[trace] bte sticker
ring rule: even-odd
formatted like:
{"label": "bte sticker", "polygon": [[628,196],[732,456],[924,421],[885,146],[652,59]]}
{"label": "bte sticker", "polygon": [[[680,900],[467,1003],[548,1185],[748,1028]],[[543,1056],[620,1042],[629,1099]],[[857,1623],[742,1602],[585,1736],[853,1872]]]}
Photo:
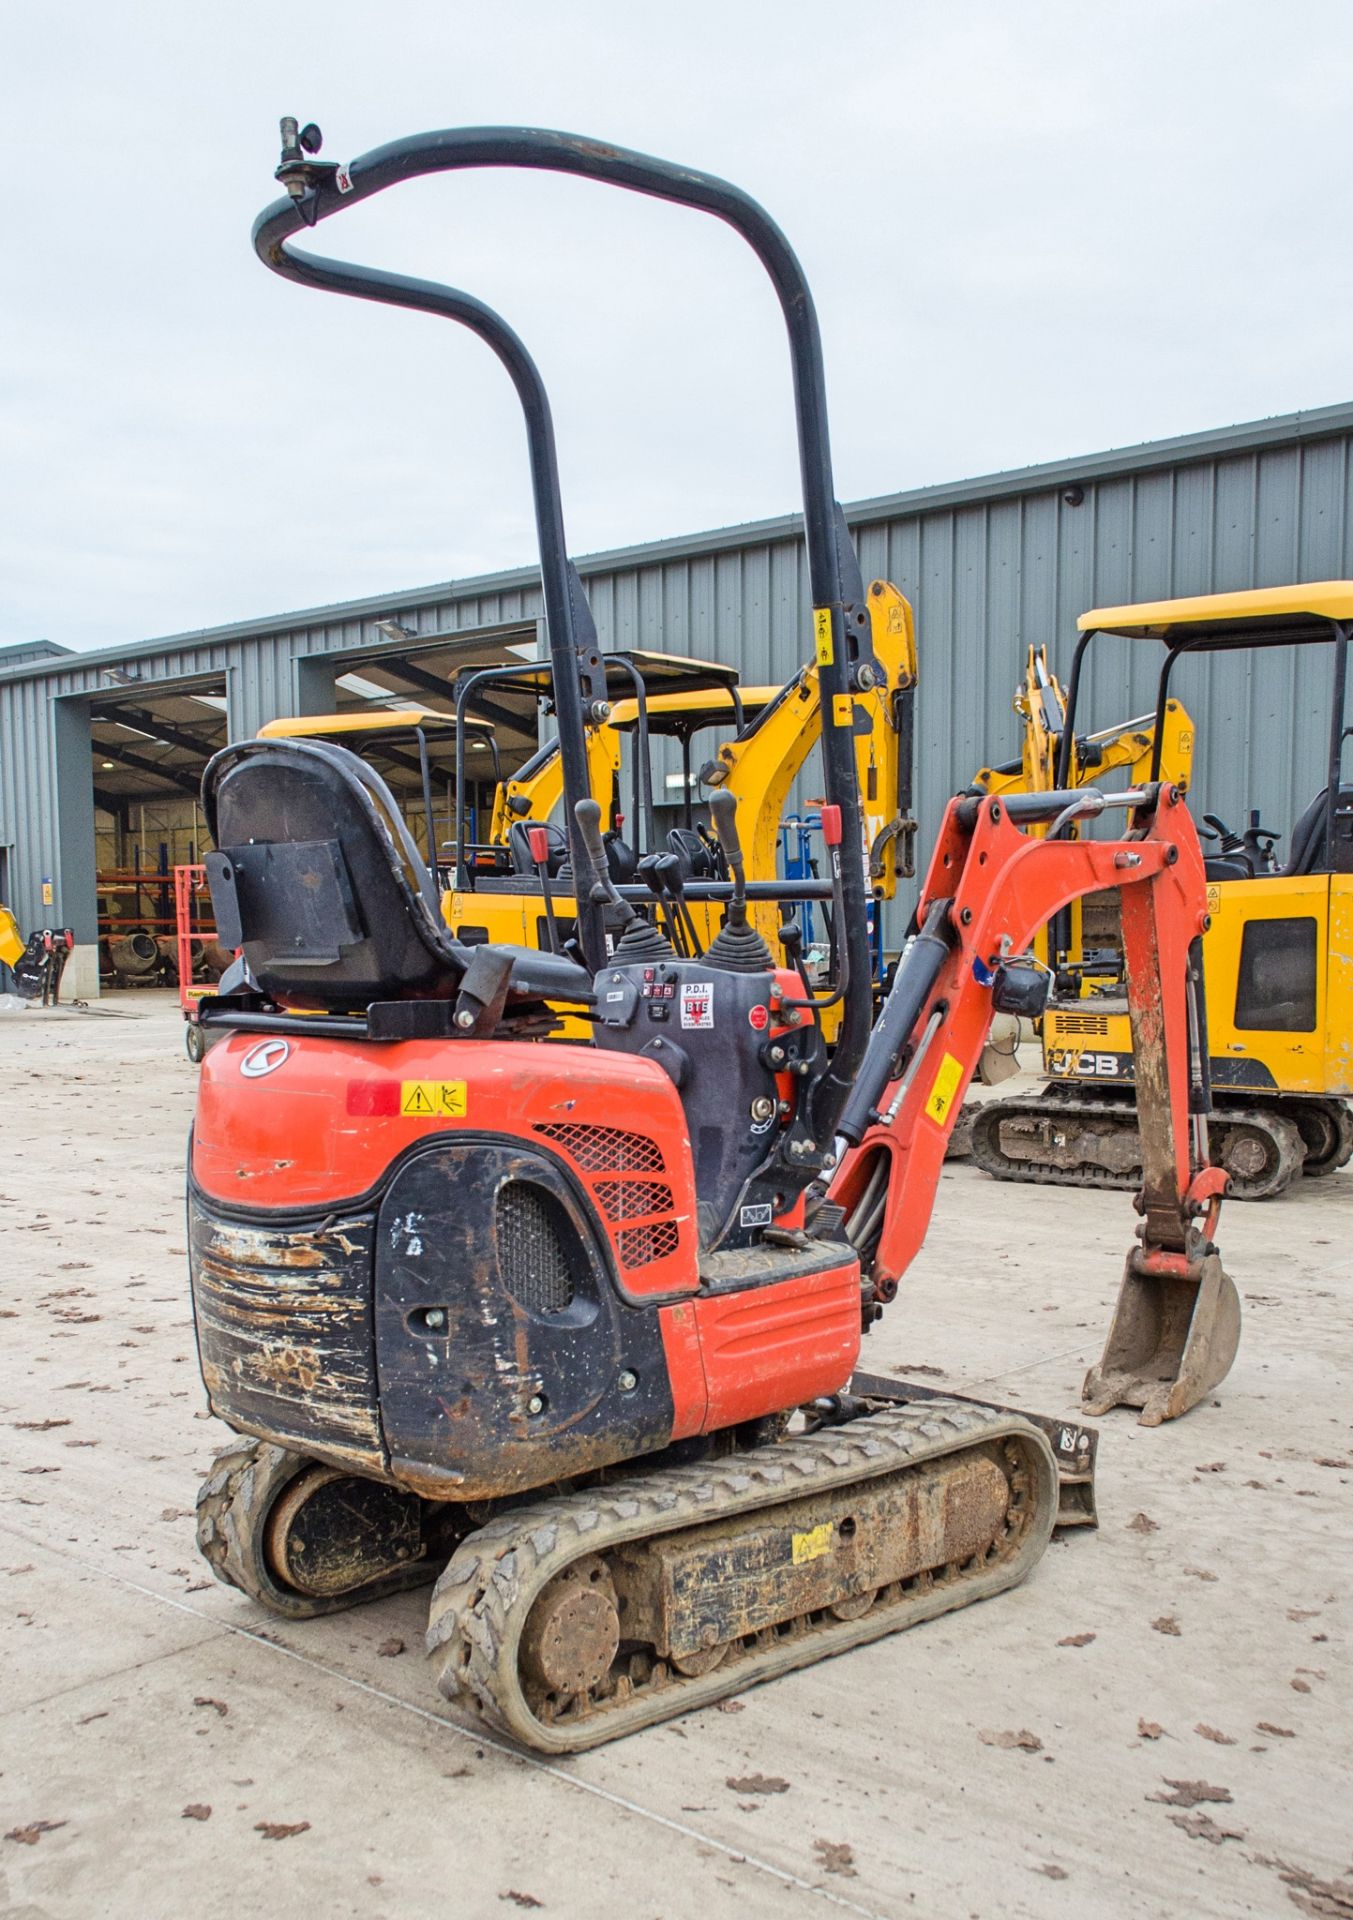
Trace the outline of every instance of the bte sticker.
{"label": "bte sticker", "polygon": [[679,1019],[682,1029],[709,1030],[714,1027],[713,1000],[713,982],[688,982],[682,984]]}

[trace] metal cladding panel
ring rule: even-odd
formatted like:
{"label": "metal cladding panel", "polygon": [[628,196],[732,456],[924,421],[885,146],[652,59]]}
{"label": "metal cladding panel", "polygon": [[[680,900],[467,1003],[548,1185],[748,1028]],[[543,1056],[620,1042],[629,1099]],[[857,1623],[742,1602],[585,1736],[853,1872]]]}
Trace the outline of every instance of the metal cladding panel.
{"label": "metal cladding panel", "polygon": [[[1095,605],[1353,575],[1352,407],[1343,407],[863,503],[848,511],[865,576],[890,577],[916,606],[921,663],[917,750],[922,855],[948,799],[981,764],[1010,758],[1020,739],[1011,703],[1028,645],[1046,642],[1056,671],[1068,677],[1078,614]],[[533,568],[511,571],[102,653],[0,662],[0,846],[9,845],[12,902],[26,927],[41,923],[40,880],[51,873],[61,908],[52,698],[108,690],[113,662],[151,685],[209,672],[226,674],[231,736],[249,736],[268,718],[298,710],[297,660],[371,646],[374,620],[395,616],[424,635],[466,633],[541,617],[541,599]],[[579,563],[605,647],[644,646],[734,663],[749,684],[783,682],[812,653],[806,569],[796,520],[791,517],[587,558]],[[1283,833],[1325,779],[1330,661],[1324,648],[1180,663],[1173,686],[1199,723],[1194,802],[1237,825],[1252,806]],[[1151,710],[1162,651],[1155,643],[1105,640],[1090,648],[1080,717],[1089,730]],[[656,763],[656,798],[680,760],[664,748]],[[819,791],[812,761],[791,804]]]}

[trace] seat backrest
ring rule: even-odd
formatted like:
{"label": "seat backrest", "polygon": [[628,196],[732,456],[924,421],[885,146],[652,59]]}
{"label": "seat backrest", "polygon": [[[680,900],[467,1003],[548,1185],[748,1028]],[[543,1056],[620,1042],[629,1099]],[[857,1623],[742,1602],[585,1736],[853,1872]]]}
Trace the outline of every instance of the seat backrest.
{"label": "seat backrest", "polygon": [[464,974],[464,959],[440,921],[436,887],[383,779],[348,750],[327,741],[280,739],[239,743],[215,755],[203,773],[203,802],[215,851],[205,861],[221,943],[240,948],[262,992],[291,1006],[340,1011],[362,1010],[373,1000],[450,995]]}
{"label": "seat backrest", "polygon": [[667,835],[668,848],[680,860],[683,879],[716,877],[715,857],[697,832],[686,827],[673,827]]}
{"label": "seat backrest", "polygon": [[635,882],[638,866],[638,857],[632,846],[623,839],[617,831],[611,830],[602,835],[610,879],[618,886]]}
{"label": "seat backrest", "polygon": [[512,871],[520,876],[535,876],[538,871],[531,851],[529,835],[531,830],[543,826],[547,836],[548,846],[547,872],[550,878],[556,877],[567,856],[568,849],[566,836],[560,827],[551,823],[534,820],[518,820],[509,825],[508,842]]}
{"label": "seat backrest", "polygon": [[[1299,817],[1292,831],[1288,861],[1281,871],[1287,877],[1326,872],[1326,827],[1328,787],[1324,787],[1313,799]],[[1333,872],[1353,872],[1353,784],[1340,786],[1337,796],[1333,858]]]}

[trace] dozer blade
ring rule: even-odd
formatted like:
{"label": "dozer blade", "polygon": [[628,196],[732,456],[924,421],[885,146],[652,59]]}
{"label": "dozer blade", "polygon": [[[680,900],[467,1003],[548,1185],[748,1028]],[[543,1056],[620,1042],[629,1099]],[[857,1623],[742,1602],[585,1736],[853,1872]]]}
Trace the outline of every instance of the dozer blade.
{"label": "dozer blade", "polygon": [[1227,1376],[1238,1349],[1241,1317],[1238,1293],[1215,1252],[1205,1255],[1187,1277],[1163,1276],[1142,1270],[1136,1250],[1127,1259],[1118,1301],[1101,1362],[1088,1372],[1081,1395],[1086,1414],[1095,1417],[1120,1404],[1141,1408],[1140,1425],[1155,1426],[1186,1413]]}

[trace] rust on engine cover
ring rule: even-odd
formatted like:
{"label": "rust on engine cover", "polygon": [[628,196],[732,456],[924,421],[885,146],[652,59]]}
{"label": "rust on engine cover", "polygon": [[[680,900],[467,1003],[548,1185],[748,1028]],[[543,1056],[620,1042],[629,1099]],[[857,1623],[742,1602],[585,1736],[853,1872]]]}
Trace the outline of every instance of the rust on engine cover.
{"label": "rust on engine cover", "polygon": [[240,1430],[256,1432],[337,1463],[380,1474],[386,1470],[377,1401],[371,1301],[374,1223],[370,1215],[352,1214],[315,1221],[245,1224],[216,1211],[195,1192],[190,1201],[190,1254],[193,1301],[202,1373],[214,1411]]}
{"label": "rust on engine cover", "polygon": [[851,1603],[883,1586],[980,1555],[1002,1536],[1010,1498],[1009,1480],[993,1450],[984,1447],[851,1489],[813,1496],[720,1524],[712,1523],[621,1550],[608,1557],[619,1604],[622,1637],[650,1642],[663,1657],[686,1657],[806,1613]]}

